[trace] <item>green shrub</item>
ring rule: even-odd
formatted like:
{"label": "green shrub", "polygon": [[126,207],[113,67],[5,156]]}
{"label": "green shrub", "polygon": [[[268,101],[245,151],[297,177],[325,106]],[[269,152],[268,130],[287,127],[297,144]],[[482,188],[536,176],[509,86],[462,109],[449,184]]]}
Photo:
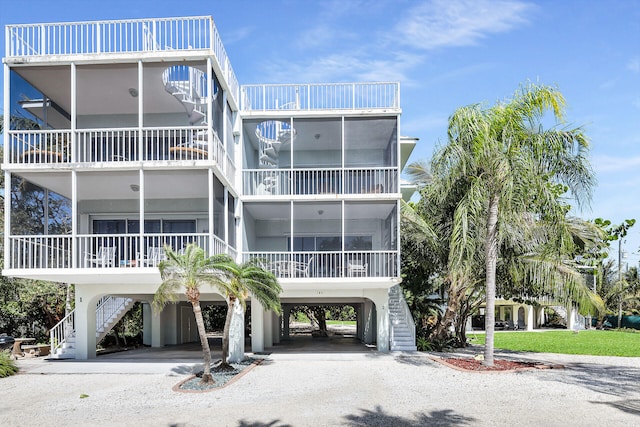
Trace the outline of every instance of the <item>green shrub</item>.
{"label": "green shrub", "polygon": [[11,359],[9,355],[9,351],[0,351],[0,378],[7,377],[13,375],[18,372],[18,368],[15,364],[14,360]]}

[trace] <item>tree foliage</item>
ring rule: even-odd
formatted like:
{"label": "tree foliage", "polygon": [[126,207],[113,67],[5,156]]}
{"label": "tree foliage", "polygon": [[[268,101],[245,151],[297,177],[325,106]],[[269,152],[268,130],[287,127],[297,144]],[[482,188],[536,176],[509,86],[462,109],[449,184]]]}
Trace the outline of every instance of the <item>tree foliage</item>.
{"label": "tree foliage", "polygon": [[[494,302],[497,288],[504,295],[522,295],[528,298],[547,296],[563,302],[574,301],[585,309],[602,303],[584,284],[584,280],[572,261],[581,244],[592,245],[595,230],[584,222],[567,216],[570,207],[565,197],[565,192],[579,205],[587,201],[594,181],[587,158],[588,142],[581,128],[561,128],[564,111],[564,97],[554,88],[530,84],[520,88],[511,99],[488,108],[478,104],[458,108],[449,119],[448,143],[436,151],[427,171],[424,164],[415,165],[410,172],[422,186],[422,198],[416,209],[403,208],[403,223],[413,236],[419,233],[419,244],[434,255],[447,289],[447,310],[442,317],[440,331],[447,330],[469,298],[484,292],[486,304],[485,329],[487,333],[484,364],[493,364]],[[549,129],[542,125],[555,118],[557,124]]]}

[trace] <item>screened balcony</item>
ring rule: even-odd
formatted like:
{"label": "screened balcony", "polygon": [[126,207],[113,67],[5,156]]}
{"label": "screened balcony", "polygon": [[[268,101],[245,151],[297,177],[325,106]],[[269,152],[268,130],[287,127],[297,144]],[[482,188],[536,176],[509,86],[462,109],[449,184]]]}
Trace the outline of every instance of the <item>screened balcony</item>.
{"label": "screened balcony", "polygon": [[[77,185],[77,233],[73,233],[71,214],[70,173],[25,173],[31,180],[16,176],[12,178],[10,222],[11,233],[8,237],[8,255],[5,268],[14,269],[136,268],[155,267],[165,258],[164,247],[168,246],[177,252],[194,242],[209,254],[226,253],[236,257],[235,199],[214,176],[210,192],[207,185],[209,178],[206,171],[146,171],[142,181],[137,171],[126,171],[116,174],[106,172],[88,171],[80,174]],[[140,216],[144,216],[144,229],[141,228]]]}
{"label": "screened balcony", "polygon": [[290,120],[254,119],[244,121],[243,192],[249,196],[267,196],[395,193],[399,192],[397,117],[335,117],[319,119],[303,118]]}
{"label": "screened balcony", "polygon": [[399,255],[397,245],[397,202],[385,202],[279,203],[244,203],[244,219],[245,227],[244,244],[247,249],[243,254],[243,260],[255,259],[260,260],[265,268],[282,278],[396,277],[400,274],[398,269]]}

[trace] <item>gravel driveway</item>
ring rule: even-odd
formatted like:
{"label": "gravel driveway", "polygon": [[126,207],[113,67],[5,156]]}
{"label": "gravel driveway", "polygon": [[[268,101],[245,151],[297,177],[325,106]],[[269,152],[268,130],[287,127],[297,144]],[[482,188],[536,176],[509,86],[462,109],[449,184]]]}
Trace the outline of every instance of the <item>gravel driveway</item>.
{"label": "gravel driveway", "polygon": [[[66,367],[48,371],[35,368],[34,362],[19,361],[28,372],[0,380],[0,412],[3,422],[10,420],[12,425],[109,426],[338,426],[520,425],[551,426],[623,426],[640,425],[640,359],[537,354],[525,356],[532,359],[564,364],[567,368],[559,370],[535,370],[512,373],[470,373],[453,370],[430,360],[425,353],[369,353],[289,353],[273,354],[263,363],[226,388],[199,394],[176,393],[170,389],[187,375],[190,367],[189,363],[160,363],[150,367],[138,360],[131,364],[124,359],[110,365],[113,372],[149,372],[143,373],[71,373],[76,372],[104,372],[93,368],[102,362],[76,362],[64,365],[57,362],[39,363]],[[519,353],[504,356],[524,358]]]}

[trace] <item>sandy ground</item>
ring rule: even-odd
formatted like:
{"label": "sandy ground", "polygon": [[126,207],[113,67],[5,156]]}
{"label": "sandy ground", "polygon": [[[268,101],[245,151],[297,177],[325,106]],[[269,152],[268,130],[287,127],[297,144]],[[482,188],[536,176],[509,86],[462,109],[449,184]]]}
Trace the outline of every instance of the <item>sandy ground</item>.
{"label": "sandy ground", "polygon": [[[12,419],[10,425],[107,426],[387,426],[471,425],[494,426],[515,425],[550,426],[623,426],[640,425],[640,358],[622,358],[529,354],[527,358],[565,364],[565,370],[536,370],[508,373],[474,373],[460,372],[434,362],[423,353],[402,353],[384,354],[370,351],[347,353],[272,353],[266,362],[250,371],[228,387],[210,392],[195,394],[177,393],[170,389],[188,375],[192,361],[162,359],[161,363],[123,358],[109,362],[74,362],[18,361],[24,373],[0,380],[0,424]],[[519,354],[510,353],[504,357],[521,358]]]}

